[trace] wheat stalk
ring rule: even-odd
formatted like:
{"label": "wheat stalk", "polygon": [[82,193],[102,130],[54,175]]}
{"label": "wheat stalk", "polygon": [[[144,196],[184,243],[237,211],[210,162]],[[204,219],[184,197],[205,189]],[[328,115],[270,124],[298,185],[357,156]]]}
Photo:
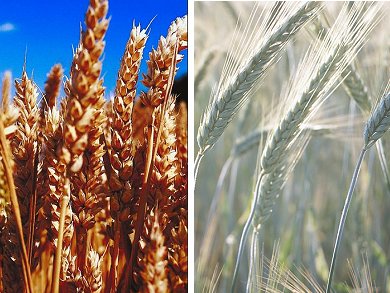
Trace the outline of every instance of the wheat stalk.
{"label": "wheat stalk", "polygon": [[[134,262],[138,253],[138,245],[141,235],[142,229],[142,225],[146,211],[147,199],[150,189],[150,178],[152,173],[152,169],[161,140],[161,136],[164,129],[162,122],[170,105],[168,101],[171,93],[174,75],[177,69],[176,64],[182,60],[182,56],[178,53],[187,47],[187,40],[186,17],[178,18],[171,24],[166,38],[161,38],[157,50],[153,50],[150,54],[148,64],[148,74],[144,76],[143,83],[150,88],[148,92],[141,95],[142,102],[147,106],[153,108],[152,125],[148,126],[148,148],[146,154],[144,174],[141,191],[139,197],[139,206],[137,212],[137,220],[134,227],[135,231],[133,248],[131,251],[130,260],[127,264],[125,272],[125,276],[122,289],[127,291],[132,282],[132,278]],[[160,119],[155,119],[158,112]]]}
{"label": "wheat stalk", "polygon": [[314,49],[308,52],[299,66],[291,84],[286,100],[296,100],[267,141],[260,160],[261,170],[257,179],[251,211],[242,233],[232,284],[233,290],[236,281],[238,268],[250,227],[254,217],[256,205],[261,196],[259,192],[261,182],[267,174],[271,173],[288,159],[289,149],[302,131],[301,126],[308,119],[313,116],[326,97],[325,94],[330,90],[361,47],[367,35],[375,25],[370,18],[378,12],[378,7],[373,7],[363,13],[364,5],[356,5],[348,13],[346,5],[344,6],[331,30],[327,34],[323,42],[318,41]]}
{"label": "wheat stalk", "polygon": [[[83,154],[88,145],[88,138],[91,127],[91,122],[100,118],[100,124],[102,123],[99,111],[94,108],[102,105],[101,83],[99,77],[101,72],[102,64],[99,59],[104,49],[105,45],[103,39],[109,22],[106,18],[108,7],[108,0],[96,0],[90,2],[85,18],[86,25],[86,29],[82,34],[81,42],[74,57],[71,72],[71,77],[67,84],[66,89],[68,100],[64,124],[64,145],[60,157],[67,166],[67,177],[74,173],[80,171],[83,165]],[[59,280],[61,261],[62,241],[66,209],[69,201],[68,192],[62,194],[60,205],[59,235],[54,266],[52,292],[58,292]],[[73,202],[79,203],[78,216],[79,225],[78,238],[85,239],[85,228],[80,226],[85,221],[91,221],[90,212],[94,215],[96,211],[91,210],[91,204],[94,205],[94,201],[88,201],[89,205],[84,211],[83,204],[86,200],[81,191],[74,193],[79,198],[73,198]],[[79,240],[79,249],[80,255],[78,260],[82,270],[84,270],[86,258],[85,248]],[[67,178],[63,184],[65,190],[68,190]],[[101,150],[98,156],[102,155]]]}
{"label": "wheat stalk", "polygon": [[353,194],[364,157],[367,150],[371,148],[373,144],[386,133],[390,126],[390,93],[389,95],[390,82],[386,88],[383,96],[373,112],[370,116],[365,126],[363,135],[364,139],[364,145],[362,149],[353,174],[348,192],[345,201],[338,227],[336,238],[333,251],[326,292],[330,292],[338,251],[341,241],[348,212],[352,199]]}
{"label": "wheat stalk", "polygon": [[24,67],[21,81],[17,81],[15,102],[10,105],[10,75],[5,73],[1,95],[0,124],[0,291],[53,292],[118,292],[134,290],[184,292],[188,290],[187,149],[187,105],[177,103],[171,92],[178,63],[182,60],[181,51],[187,48],[187,17],[178,18],[171,24],[166,38],[161,38],[157,49],[151,51],[148,69],[143,81],[149,88],[148,92],[139,94],[136,105],[138,73],[147,37],[146,31],[134,25],[123,55],[113,102],[105,101],[101,58],[105,45],[104,38],[109,22],[107,18],[108,0],[91,0],[85,18],[85,27],[81,34],[80,43],[74,54],[69,76],[64,85],[65,95],[57,109],[57,98],[60,92],[63,70],[61,64],[54,65],[47,76],[41,104],[39,109],[37,86],[28,78]]}
{"label": "wheat stalk", "polygon": [[[372,102],[373,100],[369,93],[368,89],[364,81],[359,74],[357,70],[353,64],[350,64],[343,72],[341,76],[342,80],[342,84],[344,88],[347,93],[356,103],[362,111],[365,114],[369,115],[372,108]],[[380,162],[388,186],[390,189],[390,176],[388,168],[386,159],[383,148],[383,144],[380,140],[376,145]],[[327,31],[327,28],[323,26],[320,20],[316,19],[314,23],[315,28],[318,33],[318,37],[322,38]]]}
{"label": "wheat stalk", "polygon": [[277,59],[277,57],[287,43],[300,29],[318,10],[318,5],[314,1],[302,4],[286,5],[275,14],[271,11],[267,14],[258,34],[261,36],[260,42],[261,46],[251,48],[254,52],[242,60],[242,65],[232,69],[227,68],[226,71],[231,74],[223,75],[217,89],[213,95],[202,117],[200,125],[198,129],[197,140],[199,148],[198,154],[195,163],[195,179],[197,174],[197,170],[204,153],[214,145],[238,111],[247,100],[251,90],[257,81],[263,77],[267,70]]}
{"label": "wheat stalk", "polygon": [[[3,160],[3,165],[4,171],[8,185],[8,189],[10,193],[10,197],[11,205],[17,228],[16,232],[18,239],[20,247],[20,257],[22,262],[22,266],[23,276],[26,287],[26,292],[32,292],[32,283],[31,274],[27,251],[24,239],[23,230],[22,220],[17,196],[14,182],[12,174],[12,160],[10,147],[6,138],[5,134],[5,130],[2,119],[0,119],[0,153]],[[18,286],[18,284],[13,284],[10,286]],[[11,276],[11,280],[13,279]]]}

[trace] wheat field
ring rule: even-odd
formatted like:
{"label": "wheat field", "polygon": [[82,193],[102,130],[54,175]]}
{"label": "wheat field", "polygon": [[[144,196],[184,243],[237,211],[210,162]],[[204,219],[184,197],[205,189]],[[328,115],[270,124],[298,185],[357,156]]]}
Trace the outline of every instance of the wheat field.
{"label": "wheat field", "polygon": [[[0,113],[0,292],[186,292],[188,288],[188,255],[187,106],[172,93],[176,73],[187,47],[187,16],[177,16],[151,52],[143,52],[153,23],[143,26],[133,23],[123,55],[117,67],[103,69],[118,72],[115,89],[112,97],[106,92],[102,70],[104,60],[105,36],[110,27],[109,0],[92,0],[84,1],[86,11],[78,45],[74,51],[72,63],[64,65],[70,68],[70,76],[64,76],[63,66],[56,63],[48,74],[44,88],[39,89],[24,65],[22,76],[13,80],[10,72],[3,73]],[[140,74],[140,63],[146,59],[147,71]],[[78,23],[73,23],[74,29],[78,32]],[[141,82],[146,90],[140,90]]]}
{"label": "wheat field", "polygon": [[388,3],[374,2],[207,2],[195,2],[195,63],[194,67],[195,113],[195,292],[390,292],[390,230],[388,214],[390,210],[389,137],[386,133],[390,125],[390,46],[386,18],[390,7]]}

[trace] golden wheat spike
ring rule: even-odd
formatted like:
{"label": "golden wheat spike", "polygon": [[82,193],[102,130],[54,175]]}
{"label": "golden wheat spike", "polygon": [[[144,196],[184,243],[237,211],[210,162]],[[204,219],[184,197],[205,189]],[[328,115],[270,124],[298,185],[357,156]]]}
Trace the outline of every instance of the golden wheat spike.
{"label": "golden wheat spike", "polygon": [[149,55],[149,60],[147,61],[148,69],[147,75],[144,73],[142,83],[149,88],[148,92],[141,95],[141,98],[144,104],[149,106],[156,107],[163,103],[167,92],[170,72],[170,69],[173,65],[177,71],[176,65],[182,60],[183,56],[177,53],[187,48],[187,17],[185,16],[182,18],[177,18],[171,25],[165,38],[161,36],[157,49],[152,51]]}
{"label": "golden wheat spike", "polygon": [[168,285],[167,266],[167,248],[165,245],[165,238],[162,231],[161,222],[161,216],[156,208],[152,213],[147,216],[144,233],[144,238],[145,244],[142,253],[142,260],[140,263],[139,274],[140,282],[138,290],[140,292],[169,292],[170,290]]}
{"label": "golden wheat spike", "polygon": [[130,202],[133,196],[134,190],[131,183],[129,181],[133,174],[133,163],[132,150],[133,146],[132,125],[132,121],[133,103],[135,98],[139,69],[147,37],[145,30],[141,30],[140,26],[133,26],[122,59],[118,75],[114,98],[111,111],[112,115],[110,126],[110,150],[109,155],[111,172],[109,178],[109,185],[113,193],[110,199],[111,213],[114,220],[114,245],[112,253],[112,259],[110,280],[113,291],[117,285],[117,268],[118,264],[121,222],[131,222],[131,217],[135,216],[130,211]]}
{"label": "golden wheat spike", "polygon": [[11,142],[11,149],[13,153],[15,165],[15,170],[14,179],[18,198],[21,210],[21,215],[23,227],[23,232],[27,241],[27,252],[31,263],[33,244],[33,231],[35,228],[36,206],[36,184],[38,160],[38,146],[37,142],[39,115],[39,109],[37,104],[38,90],[32,80],[28,78],[24,69],[20,81],[15,81],[16,93],[14,100],[14,106],[19,110],[19,115],[16,124],[17,128],[14,136]]}
{"label": "golden wheat spike", "polygon": [[47,79],[45,84],[45,88],[44,98],[42,102],[41,108],[44,110],[47,106],[47,108],[52,108],[56,106],[56,100],[59,94],[62,81],[63,73],[63,69],[61,65],[59,64],[55,64],[51,69],[47,76]]}
{"label": "golden wheat spike", "polygon": [[[68,176],[73,179],[72,192],[72,203],[75,207],[75,227],[77,231],[78,243],[78,265],[83,273],[86,261],[86,238],[87,230],[93,226],[94,217],[98,210],[94,210],[99,200],[93,196],[101,192],[97,190],[92,194],[83,189],[85,184],[90,191],[94,183],[88,181],[89,177],[83,177],[85,182],[76,181],[71,173],[79,172],[85,164],[84,151],[89,147],[97,151],[91,154],[95,158],[90,158],[92,162],[89,167],[89,172],[83,172],[85,176],[89,175],[95,179],[102,176],[99,160],[103,154],[103,149],[98,145],[97,141],[101,136],[104,119],[101,108],[104,102],[103,94],[104,90],[100,77],[102,66],[100,59],[105,46],[103,39],[107,30],[109,21],[106,17],[108,9],[108,0],[95,0],[90,2],[85,18],[86,28],[82,33],[80,44],[74,56],[71,71],[71,77],[66,84],[65,89],[68,98],[64,123],[64,146],[61,151],[60,157],[67,166]],[[59,225],[59,235],[53,274],[53,281],[52,292],[58,292],[62,245],[66,208],[70,199],[64,195],[60,203],[61,209]],[[67,188],[66,178],[63,185]]]}
{"label": "golden wheat spike", "polygon": [[169,238],[168,255],[169,277],[170,288],[171,288],[173,292],[188,292],[188,228],[187,211],[181,208],[179,224],[176,228],[172,228]]}

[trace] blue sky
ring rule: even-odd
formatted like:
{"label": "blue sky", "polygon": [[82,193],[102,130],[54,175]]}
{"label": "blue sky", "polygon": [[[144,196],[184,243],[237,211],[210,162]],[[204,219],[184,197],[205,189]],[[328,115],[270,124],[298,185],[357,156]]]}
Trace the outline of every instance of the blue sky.
{"label": "blue sky", "polygon": [[[65,74],[68,75],[72,57],[72,46],[77,47],[79,37],[80,25],[84,25],[84,16],[89,0],[70,0],[66,1],[52,0],[34,1],[22,0],[12,1],[0,0],[0,75],[6,70],[10,70],[14,78],[20,78],[25,55],[27,51],[27,71],[29,75],[33,74],[34,80],[42,90],[43,88],[47,73],[55,63],[61,63],[65,70]],[[177,16],[183,16],[187,14],[187,1],[174,0],[166,1],[156,1],[110,0],[109,5],[109,15],[111,19],[109,29],[106,35],[106,46],[103,63],[103,72],[107,91],[112,91],[115,86],[115,82],[121,58],[134,20],[145,28],[153,18],[149,38],[144,53],[144,59],[140,71],[146,73],[146,62],[150,50],[157,47],[159,37],[166,34],[170,24]],[[185,58],[179,65],[178,77],[187,71],[187,51],[184,51]]]}

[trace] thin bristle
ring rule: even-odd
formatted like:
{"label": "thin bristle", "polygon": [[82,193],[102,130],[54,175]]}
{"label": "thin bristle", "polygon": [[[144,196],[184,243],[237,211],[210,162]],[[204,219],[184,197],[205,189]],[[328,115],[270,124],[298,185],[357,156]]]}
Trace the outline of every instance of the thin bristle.
{"label": "thin bristle", "polygon": [[335,23],[322,42],[318,41],[308,53],[299,66],[291,84],[290,89],[285,100],[288,101],[295,101],[280,123],[278,127],[269,138],[261,160],[261,166],[264,173],[272,172],[272,168],[276,167],[283,155],[283,153],[292,141],[298,136],[300,129],[300,125],[306,120],[313,116],[316,111],[326,98],[326,94],[336,83],[341,74],[351,62],[363,44],[367,35],[373,28],[373,23],[367,20],[371,13],[375,14],[378,13],[378,8],[373,6],[371,10],[363,12],[364,8],[363,5],[357,5],[348,13],[345,5],[343,9]]}
{"label": "thin bristle", "polygon": [[262,78],[268,68],[277,60],[277,56],[288,42],[299,30],[318,10],[318,4],[313,2],[302,4],[293,4],[289,7],[289,3],[278,15],[277,20],[272,21],[272,25],[266,25],[271,16],[271,12],[262,25],[261,33],[257,33],[265,39],[260,39],[261,46],[256,48],[259,45],[254,45],[255,53],[248,56],[243,60],[243,64],[227,71],[221,78],[218,88],[211,98],[211,100],[202,118],[197,137],[199,148],[199,153],[202,154],[214,145],[238,111],[247,100],[250,92],[256,82]]}

